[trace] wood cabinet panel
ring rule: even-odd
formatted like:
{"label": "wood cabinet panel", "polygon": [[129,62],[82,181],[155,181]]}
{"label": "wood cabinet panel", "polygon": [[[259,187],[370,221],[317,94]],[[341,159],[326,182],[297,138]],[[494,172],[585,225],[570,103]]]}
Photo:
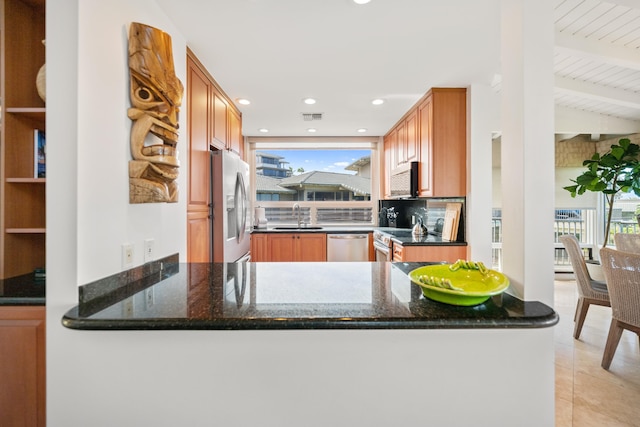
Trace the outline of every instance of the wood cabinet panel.
{"label": "wood cabinet panel", "polygon": [[394,243],[392,249],[392,258],[394,262],[400,262],[404,260],[404,248],[402,245]]}
{"label": "wood cabinet panel", "polygon": [[45,398],[46,394],[45,355],[45,306],[32,307],[2,306],[0,310],[0,393],[0,425],[12,426],[39,427],[46,426],[46,405]]}
{"label": "wood cabinet panel", "polygon": [[189,159],[188,182],[188,209],[206,209],[210,201],[210,191],[209,172],[210,164],[209,135],[210,131],[209,118],[210,85],[206,77],[192,60],[188,57],[188,69],[187,94],[189,114],[188,121],[188,151]]}
{"label": "wood cabinet panel", "polygon": [[212,144],[221,149],[227,149],[227,104],[221,96],[215,90],[212,97],[213,103],[212,114],[213,112],[213,137]]}
{"label": "wood cabinet panel", "polygon": [[384,162],[382,174],[383,174],[383,186],[382,193],[386,199],[391,197],[390,175],[392,171],[391,167],[392,163],[392,151],[393,149],[390,135],[384,138]]}
{"label": "wood cabinet panel", "polygon": [[429,93],[427,97],[418,107],[420,128],[419,132],[420,140],[421,173],[419,195],[425,197],[466,197],[466,170],[467,164],[466,151],[466,88],[434,88]]}
{"label": "wood cabinet panel", "polygon": [[287,233],[279,234],[268,234],[268,261],[277,262],[285,262],[294,261],[296,258],[296,234]]}
{"label": "wood cabinet panel", "polygon": [[390,148],[389,165],[389,170],[391,174],[397,167],[398,163],[398,150],[397,146],[398,142],[398,134],[397,129],[394,128],[387,136],[387,140]]}
{"label": "wood cabinet panel", "polygon": [[396,128],[396,133],[395,148],[396,146],[395,155],[395,163],[393,167],[394,169],[401,166],[406,163],[407,159],[406,155],[407,137],[406,126],[406,122],[402,121]]}
{"label": "wood cabinet panel", "polygon": [[467,246],[448,245],[436,246],[404,246],[394,242],[393,247],[393,262],[442,262],[453,263],[459,259],[467,259]]}
{"label": "wood cabinet panel", "polygon": [[307,234],[299,234],[297,241],[298,248],[296,261],[304,261],[308,262],[319,261],[326,261],[326,234],[322,233],[309,233]]}
{"label": "wood cabinet panel", "polygon": [[[267,238],[266,247],[267,256],[261,259],[265,261],[278,262],[307,262],[326,261],[326,233],[266,233]],[[256,247],[262,243],[256,243]]]}
{"label": "wood cabinet panel", "polygon": [[211,200],[210,165],[210,152],[209,141],[211,132],[210,119],[211,85],[206,75],[192,58],[188,56],[187,61],[188,77],[187,81],[188,123],[188,151],[189,161],[187,197],[187,261],[192,262],[211,262],[211,225],[209,216]]}
{"label": "wood cabinet panel", "polygon": [[253,233],[251,236],[251,262],[259,262],[268,261],[268,235],[261,233]]}
{"label": "wood cabinet panel", "polygon": [[188,170],[180,170],[188,175],[187,202],[187,261],[192,262],[209,262],[212,248],[210,215],[212,200],[212,193],[210,179],[210,151],[212,147],[222,150],[233,149],[242,156],[241,115],[235,108],[213,78],[191,50],[187,48],[187,88],[188,116],[187,120],[188,130]]}
{"label": "wood cabinet panel", "polygon": [[406,164],[413,161],[420,161],[420,172],[418,197],[466,197],[467,162],[466,131],[466,88],[432,88],[412,109],[408,111],[384,138],[385,162],[383,191],[386,197],[390,197],[389,179],[396,169],[406,168]]}
{"label": "wood cabinet panel", "polygon": [[228,141],[228,149],[233,151],[239,154],[241,158],[244,158],[244,144],[242,136],[241,119],[239,115],[233,110],[229,108],[228,115],[228,128],[229,132]]}
{"label": "wood cabinet panel", "polygon": [[429,95],[418,107],[418,121],[419,127],[418,132],[420,155],[419,196],[429,196],[433,194],[432,170],[433,166],[433,150],[432,123],[432,99]]}
{"label": "wood cabinet panel", "polygon": [[211,221],[207,212],[193,212],[187,212],[187,245],[188,261],[196,263],[199,262],[211,262],[212,258],[211,249]]}
{"label": "wood cabinet panel", "polygon": [[418,161],[419,150],[418,129],[418,114],[416,109],[407,116],[405,121],[406,133],[405,154],[406,162]]}

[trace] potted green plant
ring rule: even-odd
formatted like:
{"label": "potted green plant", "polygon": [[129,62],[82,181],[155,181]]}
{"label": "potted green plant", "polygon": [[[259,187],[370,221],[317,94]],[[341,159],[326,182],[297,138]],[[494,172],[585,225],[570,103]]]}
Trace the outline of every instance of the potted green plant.
{"label": "potted green plant", "polygon": [[605,237],[602,247],[606,247],[609,237],[614,202],[617,194],[625,192],[633,192],[640,197],[640,145],[631,143],[629,138],[621,138],[617,144],[611,145],[609,150],[603,154],[595,153],[590,159],[584,160],[583,165],[587,169],[574,180],[570,180],[576,184],[564,187],[563,188],[571,193],[572,197],[583,194],[588,191],[604,193],[608,209],[605,231]]}

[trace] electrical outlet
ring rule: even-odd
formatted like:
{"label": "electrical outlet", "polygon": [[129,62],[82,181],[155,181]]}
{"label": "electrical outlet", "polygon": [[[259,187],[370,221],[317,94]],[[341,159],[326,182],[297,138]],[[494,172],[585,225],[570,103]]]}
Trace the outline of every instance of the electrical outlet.
{"label": "electrical outlet", "polygon": [[155,248],[154,239],[146,239],[144,242],[144,261],[145,263],[153,260],[155,256]]}
{"label": "electrical outlet", "polygon": [[122,245],[122,268],[124,269],[133,267],[134,252],[134,248],[133,244],[127,243]]}

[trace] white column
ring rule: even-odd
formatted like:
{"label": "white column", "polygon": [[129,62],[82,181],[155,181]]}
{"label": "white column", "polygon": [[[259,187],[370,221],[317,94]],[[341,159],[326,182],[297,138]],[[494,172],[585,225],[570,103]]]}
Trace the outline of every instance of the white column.
{"label": "white column", "polygon": [[503,80],[501,89],[502,157],[503,270],[512,281],[512,293],[526,300],[538,300],[553,306],[553,251],[554,187],[554,132],[553,63],[554,36],[553,7],[552,0],[502,0],[501,64]]}
{"label": "white column", "polygon": [[489,85],[472,84],[468,90],[467,95],[468,115],[467,119],[468,125],[467,172],[467,211],[466,238],[470,248],[469,259],[482,262],[489,267],[492,261],[491,238],[492,192],[492,131],[498,129],[496,105],[496,96]]}

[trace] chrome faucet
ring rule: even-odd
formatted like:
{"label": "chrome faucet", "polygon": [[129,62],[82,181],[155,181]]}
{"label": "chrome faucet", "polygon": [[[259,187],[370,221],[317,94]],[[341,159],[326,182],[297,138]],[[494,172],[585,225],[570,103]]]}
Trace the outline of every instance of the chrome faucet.
{"label": "chrome faucet", "polygon": [[302,221],[301,216],[301,209],[299,204],[297,203],[295,203],[292,208],[293,213],[295,213],[297,209],[297,217],[298,225],[297,223],[298,228],[301,228]]}

